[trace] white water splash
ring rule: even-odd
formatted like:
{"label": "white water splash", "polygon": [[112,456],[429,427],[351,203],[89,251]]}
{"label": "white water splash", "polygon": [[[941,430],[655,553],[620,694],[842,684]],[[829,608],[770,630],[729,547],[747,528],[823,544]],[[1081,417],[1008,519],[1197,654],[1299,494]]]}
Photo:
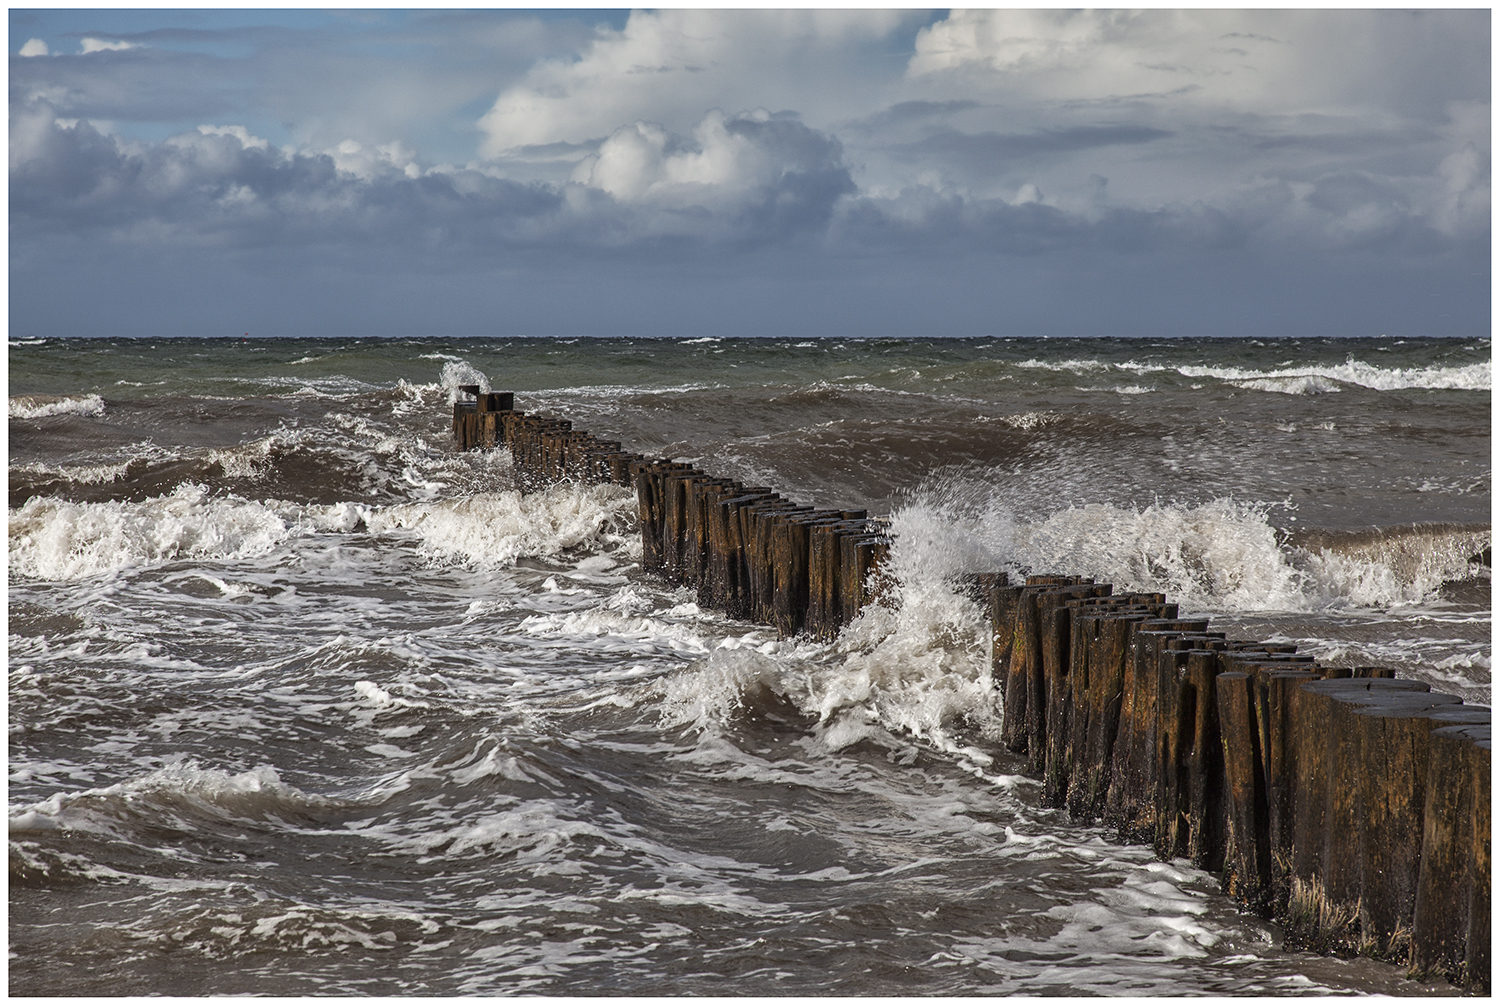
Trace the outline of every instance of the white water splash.
{"label": "white water splash", "polygon": [[448,393],[449,405],[456,403],[460,396],[459,387],[463,385],[478,385],[482,394],[491,391],[487,376],[469,363],[451,359],[443,365],[440,376],[440,384]]}
{"label": "white water splash", "polygon": [[1222,498],[1199,504],[1161,503],[1140,507],[1101,504],[1043,509],[1008,498],[1005,489],[987,487],[982,480],[955,479],[923,490],[895,516],[902,536],[929,543],[917,554],[949,575],[962,572],[1007,572],[1015,583],[1028,574],[1057,573],[1091,576],[1118,591],[1162,592],[1186,610],[1231,612],[1304,611],[1408,605],[1428,599],[1444,582],[1483,575],[1469,559],[1490,543],[1488,530],[1404,529],[1369,543],[1336,548],[1292,546],[1270,521],[1275,505]]}
{"label": "white water splash", "polygon": [[415,539],[417,550],[435,561],[485,566],[505,566],[521,557],[551,555],[581,546],[633,548],[634,494],[618,487],[563,484],[529,496],[511,490],[453,500],[376,507],[346,502],[324,505],[302,505],[277,500],[253,501],[234,496],[213,497],[205,486],[186,482],[169,494],[140,501],[75,502],[35,496],[9,515],[9,573],[52,581],[73,581],[134,568],[182,560],[235,560],[267,556],[289,541],[315,534],[359,531]]}
{"label": "white water splash", "polygon": [[9,515],[9,567],[11,574],[56,581],[76,580],[142,564],[155,564],[181,558],[242,558],[267,555],[292,534],[286,522],[266,505],[233,498],[211,499],[205,486],[185,482],[170,494],[137,502],[76,503],[48,497],[34,497]]}
{"label": "white water splash", "polygon": [[802,714],[817,720],[813,733],[817,743],[833,751],[865,740],[895,749],[907,746],[899,737],[922,739],[935,747],[987,763],[991,757],[964,744],[963,736],[998,736],[1000,720],[990,669],[988,622],[980,606],[957,592],[955,575],[988,562],[988,555],[962,530],[932,522],[924,512],[908,511],[898,514],[892,526],[897,538],[884,573],[882,600],[867,606],[833,643],[821,644],[809,640],[767,641],[757,634],[725,640],[718,649],[662,683],[664,723],[706,728],[765,705],[771,692],[791,702]]}
{"label": "white water splash", "polygon": [[525,494],[512,490],[452,500],[397,505],[363,511],[365,523],[377,535],[401,529],[416,533],[421,551],[440,559],[487,566],[508,565],[523,556],[553,555],[582,545],[624,544],[626,533],[634,519],[635,503],[633,492],[611,485],[585,486],[564,482],[537,493]]}
{"label": "white water splash", "polygon": [[11,418],[33,419],[50,416],[64,415],[101,416],[105,410],[105,403],[98,394],[90,394],[79,397],[65,397],[46,395],[20,395],[9,398],[8,413]]}

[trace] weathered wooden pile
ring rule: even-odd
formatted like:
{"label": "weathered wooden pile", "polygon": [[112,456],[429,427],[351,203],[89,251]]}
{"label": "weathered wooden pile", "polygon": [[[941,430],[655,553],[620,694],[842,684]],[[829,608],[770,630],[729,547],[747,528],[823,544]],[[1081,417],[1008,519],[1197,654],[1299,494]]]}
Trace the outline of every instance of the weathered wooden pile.
{"label": "weathered wooden pile", "polygon": [[[1040,779],[1043,802],[1110,829],[1123,841],[1149,844],[1162,859],[1184,858],[1221,876],[1224,891],[1248,909],[1283,924],[1287,946],[1340,955],[1358,954],[1407,965],[1413,977],[1443,976],[1470,993],[1490,990],[1490,711],[1377,668],[1325,668],[1288,645],[1226,639],[1155,593],[1114,594],[1111,585],[1073,576],[1034,576],[1015,586],[1002,574],[984,574],[964,586],[989,609],[993,630],[993,672],[1004,702],[1002,742]],[[512,396],[468,389],[474,400],[455,404],[453,426],[460,449],[507,447],[523,489],[569,480],[632,486],[637,494],[644,569],[697,590],[699,603],[794,634],[831,638],[881,592],[881,566],[892,544],[886,525],[860,511],[820,510],[665,459],[652,460],[573,429],[569,421],[515,412]]]}
{"label": "weathered wooden pile", "polygon": [[875,575],[891,544],[883,521],[869,519],[864,511],[819,509],[798,504],[769,489],[711,476],[686,464],[622,451],[619,442],[603,441],[573,428],[568,420],[531,415],[514,410],[511,393],[481,393],[475,385],[461,388],[475,399],[455,404],[453,426],[459,449],[503,447],[510,449],[516,474],[523,489],[534,489],[563,480],[631,486],[637,494],[643,568],[671,583],[695,588],[700,603],[739,618],[776,626],[784,637],[804,633],[831,640],[869,600],[880,579]]}
{"label": "weathered wooden pile", "polygon": [[1041,779],[1043,802],[1112,830],[1122,841],[1149,844],[1161,859],[1186,858],[1221,877],[1224,891],[1250,910],[1283,924],[1287,946],[1340,955],[1359,954],[1408,965],[1414,977],[1442,976],[1467,990],[1487,994],[1490,986],[1490,711],[1376,667],[1326,668],[1289,645],[1227,639],[1202,620],[1182,619],[1160,594],[1113,595],[1110,585],[1062,576],[1029,578],[1023,587],[996,577],[985,583],[994,629],[994,674],[1004,696],[1003,744],[1026,758],[1028,771]]}

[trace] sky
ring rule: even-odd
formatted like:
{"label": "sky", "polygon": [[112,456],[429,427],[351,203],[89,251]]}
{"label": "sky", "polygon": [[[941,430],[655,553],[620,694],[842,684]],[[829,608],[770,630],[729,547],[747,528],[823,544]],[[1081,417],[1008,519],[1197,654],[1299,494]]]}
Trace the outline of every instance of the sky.
{"label": "sky", "polygon": [[1486,10],[1144,10],[671,9],[639,11],[558,9],[10,10],[10,325],[13,336],[212,335],[520,335],[1075,336],[1486,335],[1490,329],[1490,12]]}

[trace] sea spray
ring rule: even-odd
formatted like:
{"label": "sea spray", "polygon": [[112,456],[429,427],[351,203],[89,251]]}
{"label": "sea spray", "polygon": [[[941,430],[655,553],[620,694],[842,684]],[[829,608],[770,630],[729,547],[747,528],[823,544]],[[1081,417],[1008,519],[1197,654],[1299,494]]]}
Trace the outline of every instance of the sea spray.
{"label": "sea spray", "polygon": [[633,530],[634,498],[620,487],[562,484],[529,496],[510,490],[450,500],[376,507],[347,502],[324,505],[303,505],[277,500],[251,501],[233,495],[213,496],[203,484],[184,483],[168,494],[139,501],[77,503],[38,495],[11,513],[9,525],[9,566],[11,574],[53,581],[71,581],[132,568],[181,560],[240,559],[266,556],[290,540],[309,535],[364,530],[377,535],[414,540],[418,550],[435,561],[495,567],[509,565],[524,556],[554,555],[584,545],[622,549],[628,556],[639,545]]}
{"label": "sea spray", "polygon": [[487,393],[490,389],[489,381],[485,374],[467,362],[451,360],[443,365],[440,377],[440,385],[447,390],[450,405],[458,402],[461,394],[459,388],[463,385],[477,385],[482,393]]}
{"label": "sea spray", "polygon": [[1218,498],[1199,503],[1163,501],[1142,506],[1108,503],[1071,504],[1061,492],[1052,497],[1008,473],[955,468],[938,472],[908,494],[898,515],[902,534],[930,544],[917,553],[949,575],[965,572],[1005,572],[1019,583],[1027,575],[1069,572],[1113,584],[1116,591],[1163,592],[1184,608],[1209,612],[1294,611],[1309,612],[1415,604],[1430,600],[1446,582],[1488,577],[1488,566],[1478,560],[1492,539],[1489,527],[1472,525],[1418,525],[1367,534],[1291,533],[1274,525],[1272,516],[1289,504]]}
{"label": "sea spray", "polygon": [[636,540],[633,530],[635,502],[631,491],[608,485],[585,486],[575,483],[560,483],[538,493],[526,494],[511,490],[456,499],[367,509],[364,514],[365,525],[377,535],[402,529],[417,536],[420,551],[439,559],[489,566],[509,565],[522,556],[552,555],[582,545],[627,547]]}
{"label": "sea spray", "polygon": [[49,497],[32,497],[18,510],[11,511],[9,525],[9,568],[12,575],[58,581],[76,580],[140,565],[152,565],[180,558],[238,558],[267,555],[292,534],[286,522],[266,504],[231,498],[211,499],[205,486],[184,483],[170,494],[137,502],[74,503]]}
{"label": "sea spray", "polygon": [[784,698],[809,720],[818,743],[834,751],[865,740],[898,748],[897,735],[923,740],[939,749],[990,759],[965,745],[964,736],[998,737],[1000,713],[990,673],[988,626],[981,608],[958,590],[958,576],[987,559],[966,529],[934,519],[933,509],[919,505],[893,515],[895,541],[883,577],[882,593],[831,643],[821,644],[802,639],[748,646],[740,639],[726,639],[720,647],[662,684],[665,723],[704,727],[765,706],[771,694]]}

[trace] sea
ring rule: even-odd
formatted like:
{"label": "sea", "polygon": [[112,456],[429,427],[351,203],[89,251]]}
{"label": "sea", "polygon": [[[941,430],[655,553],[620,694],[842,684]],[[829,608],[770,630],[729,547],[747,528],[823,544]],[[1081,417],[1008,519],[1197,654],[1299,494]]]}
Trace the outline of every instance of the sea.
{"label": "sea", "polygon": [[[1041,805],[1039,785],[998,741],[1001,715],[983,613],[955,585],[964,572],[1081,573],[1126,590],[1160,591],[1231,637],[1287,642],[1331,665],[1381,665],[1477,704],[1491,699],[1491,342],[1485,338],[1234,339],[418,338],[17,338],[9,342],[8,658],[10,995],[812,996],[1450,994],[1391,965],[1284,951],[1276,925],[1236,909],[1213,877]],[[451,407],[464,384],[514,393],[517,408],[811,504],[889,515],[895,535],[890,592],[832,641],[778,637],[773,628],[731,620],[641,572],[634,496],[620,487],[565,484],[522,495],[505,450],[456,452]]]}

